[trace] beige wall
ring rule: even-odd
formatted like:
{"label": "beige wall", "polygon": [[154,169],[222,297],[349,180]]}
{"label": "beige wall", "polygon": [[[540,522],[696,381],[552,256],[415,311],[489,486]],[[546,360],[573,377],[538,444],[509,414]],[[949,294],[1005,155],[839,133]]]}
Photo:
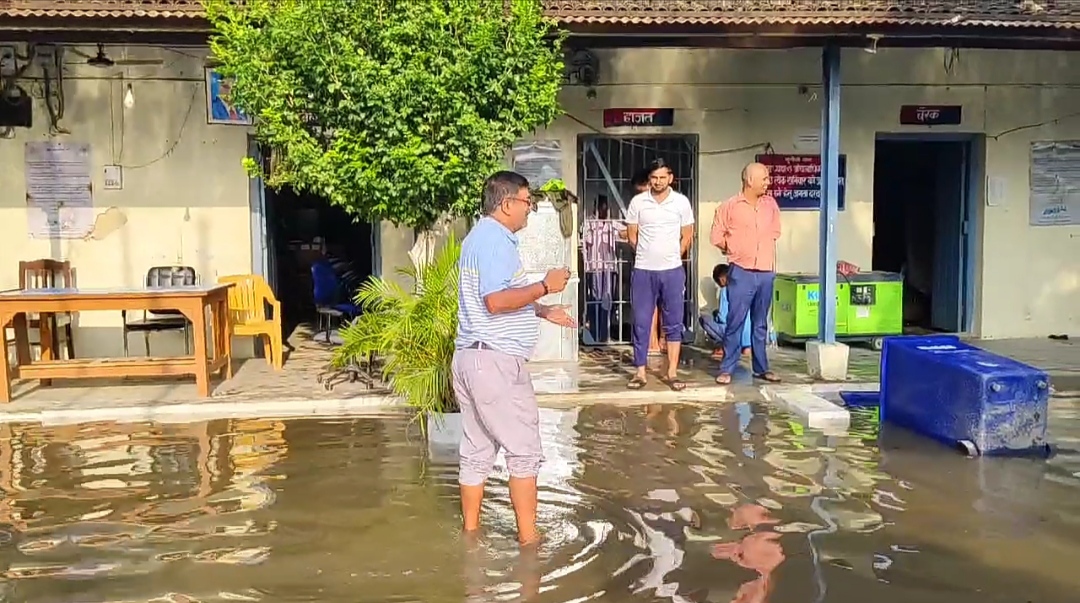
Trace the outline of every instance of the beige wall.
{"label": "beige wall", "polygon": [[[848,155],[846,207],[838,219],[839,256],[868,268],[871,259],[874,140],[877,133],[927,131],[925,127],[899,127],[899,107],[903,104],[963,104],[964,122],[960,127],[935,127],[934,132],[987,133],[985,165],[988,173],[1005,179],[1005,202],[990,208],[980,203],[978,228],[982,233],[976,265],[976,331],[987,337],[1044,336],[1051,333],[1080,333],[1080,227],[1029,227],[1028,222],[1028,159],[1030,141],[1080,139],[1080,63],[1064,52],[962,51],[947,72],[945,50],[884,49],[875,54],[849,49],[842,56],[841,152]],[[739,170],[757,151],[736,149],[768,142],[777,153],[793,152],[795,134],[821,127],[820,50],[756,51],[647,49],[596,52],[601,62],[600,83],[592,100],[581,87],[566,88],[562,98],[567,113],[602,130],[602,109],[610,107],[675,107],[675,128],[641,129],[642,133],[691,133],[700,135],[698,186],[700,227],[706,231],[718,202],[737,192]],[[780,271],[817,271],[818,212],[785,212],[778,251]],[[595,132],[570,118],[562,118],[536,138],[559,138],[563,143],[565,180],[576,191],[576,135]],[[708,244],[706,233],[698,244],[701,275],[723,256]],[[712,303],[713,291],[704,288],[698,296],[702,306]],[[799,85],[810,85],[809,95],[800,95]],[[606,134],[628,133],[632,130],[608,129]]]}
{"label": "beige wall", "polygon": [[[0,268],[0,288],[17,287],[16,261],[48,257],[72,260],[82,287],[138,285],[151,265],[180,263],[194,266],[204,280],[252,270],[248,181],[239,164],[246,151],[247,128],[207,124],[202,77],[204,51],[109,47],[111,56],[162,59],[163,65],[93,69],[72,52],[66,55],[66,139],[91,144],[95,213],[113,210],[89,240],[41,241],[28,238],[23,167],[23,142],[49,139],[42,101],[35,104],[35,127],[0,142],[0,249],[7,268]],[[874,134],[924,130],[897,126],[900,104],[963,104],[964,125],[940,130],[986,134],[986,172],[1005,178],[1005,202],[992,208],[979,204],[976,330],[989,337],[1030,336],[1080,332],[1080,227],[1028,227],[1028,145],[1033,140],[1080,139],[1080,119],[1070,117],[1080,105],[1080,64],[1061,53],[965,51],[946,73],[944,50],[881,50],[875,56],[856,50],[843,53],[841,151],[848,155],[847,209],[839,216],[839,256],[867,267],[871,261]],[[597,52],[603,64],[596,98],[588,99],[583,88],[565,89],[563,107],[575,117],[600,129],[604,107],[675,107],[676,127],[662,131],[700,135],[699,179],[700,225],[707,228],[717,203],[738,190],[738,172],[756,151],[732,150],[768,141],[777,153],[792,152],[794,135],[820,127],[820,59],[818,50],[746,51],[652,49]],[[817,212],[786,212],[780,250],[780,271],[817,270]],[[87,312],[78,319],[80,355],[119,354],[119,314]],[[564,176],[572,190],[577,190],[576,136],[594,131],[564,117],[536,137],[563,140]],[[381,266],[384,276],[408,262],[412,231],[381,225]],[[102,169],[108,163],[124,164],[124,190],[104,191]],[[154,338],[155,353],[178,353],[181,340],[171,333]],[[722,256],[703,239],[698,246],[702,274]],[[122,106],[124,86],[131,82],[137,103],[129,110]],[[714,293],[706,287],[698,293],[701,306],[710,304]],[[110,231],[106,223],[120,214],[124,224]],[[798,86],[810,85],[810,95],[799,95]],[[132,337],[133,350],[141,350],[141,340]]]}
{"label": "beige wall", "polygon": [[[85,240],[42,240],[29,237],[23,155],[25,142],[50,140],[46,109],[40,98],[34,105],[34,129],[15,129],[13,138],[0,140],[0,289],[18,287],[17,261],[44,258],[71,260],[81,287],[120,287],[141,285],[150,266],[182,264],[194,267],[203,282],[213,282],[221,275],[252,271],[248,178],[240,165],[247,152],[247,127],[207,125],[203,67],[204,50],[106,47],[113,59],[132,57],[163,60],[161,65],[99,69],[85,65],[85,57],[65,52],[65,116],[59,124],[69,132],[54,139],[90,144],[94,211],[99,217],[93,234]],[[120,313],[91,312],[79,315],[76,336],[77,353],[83,357],[121,354]],[[152,335],[153,354],[182,353],[182,338],[177,332]],[[104,190],[103,165],[123,164],[123,190]],[[128,110],[122,105],[126,84],[131,84],[136,104]],[[141,334],[130,338],[133,354],[142,354]],[[20,83],[41,97],[39,80]],[[75,49],[92,56],[97,48],[84,47]],[[250,350],[250,345],[240,344],[238,351]],[[28,75],[41,76],[36,69]]]}

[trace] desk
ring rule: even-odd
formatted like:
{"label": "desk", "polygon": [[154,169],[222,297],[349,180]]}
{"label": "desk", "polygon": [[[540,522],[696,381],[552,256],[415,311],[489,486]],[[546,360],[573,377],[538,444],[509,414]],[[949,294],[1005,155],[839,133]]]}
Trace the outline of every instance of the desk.
{"label": "desk", "polygon": [[[167,288],[79,289],[43,289],[0,291],[0,335],[9,325],[15,329],[17,365],[10,367],[5,343],[0,352],[0,403],[11,401],[11,383],[13,379],[40,379],[47,386],[53,378],[71,379],[139,376],[144,377],[194,375],[199,395],[204,398],[210,396],[210,376],[224,369],[227,378],[232,378],[231,355],[231,328],[228,320],[227,297],[228,284]],[[162,358],[126,358],[56,359],[50,333],[41,333],[41,361],[31,362],[26,315],[36,313],[47,319],[49,314],[61,312],[100,311],[118,311],[123,310],[178,310],[192,323],[194,336],[194,356]],[[213,348],[211,357],[207,349],[207,308],[209,308]]]}

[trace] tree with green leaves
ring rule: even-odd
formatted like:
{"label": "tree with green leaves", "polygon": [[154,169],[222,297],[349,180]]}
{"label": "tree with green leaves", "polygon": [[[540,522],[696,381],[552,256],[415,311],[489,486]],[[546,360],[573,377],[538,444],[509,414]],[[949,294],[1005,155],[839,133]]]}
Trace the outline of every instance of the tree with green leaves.
{"label": "tree with green leaves", "polygon": [[251,161],[247,167],[273,187],[287,186],[319,195],[365,221],[383,220],[424,231],[446,216],[476,216],[483,179],[499,168],[512,141],[552,121],[559,113],[557,95],[562,79],[562,32],[542,13],[541,0],[244,0],[202,0],[215,31],[210,43],[218,72],[233,80],[229,101],[255,119],[256,138],[274,154],[268,175]]}

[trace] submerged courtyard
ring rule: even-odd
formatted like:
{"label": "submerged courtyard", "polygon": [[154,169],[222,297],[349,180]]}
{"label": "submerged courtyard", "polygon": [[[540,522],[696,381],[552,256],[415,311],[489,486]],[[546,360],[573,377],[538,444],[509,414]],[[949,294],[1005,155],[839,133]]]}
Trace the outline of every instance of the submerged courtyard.
{"label": "submerged courtyard", "polygon": [[546,460],[542,470],[539,521],[545,540],[532,555],[517,546],[503,467],[488,485],[485,528],[478,541],[461,539],[454,457],[429,448],[407,415],[294,419],[223,419],[188,423],[102,422],[57,426],[17,423],[0,426],[0,556],[2,599],[29,603],[63,601],[342,601],[592,601],[947,602],[1071,602],[1080,583],[1071,560],[1080,554],[1080,452],[1080,407],[1075,399],[1056,397],[1051,402],[1051,436],[1060,450],[1052,460],[970,459],[901,431],[879,432],[873,411],[857,411],[848,432],[830,435],[807,428],[760,401],[713,404],[591,405],[541,411]]}

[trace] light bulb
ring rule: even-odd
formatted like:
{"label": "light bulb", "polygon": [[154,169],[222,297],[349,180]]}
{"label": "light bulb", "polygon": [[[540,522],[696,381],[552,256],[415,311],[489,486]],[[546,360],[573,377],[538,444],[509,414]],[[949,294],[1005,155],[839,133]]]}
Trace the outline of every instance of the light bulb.
{"label": "light bulb", "polygon": [[128,84],[126,90],[123,101],[124,107],[130,109],[135,105],[135,99],[132,88],[130,84]]}

